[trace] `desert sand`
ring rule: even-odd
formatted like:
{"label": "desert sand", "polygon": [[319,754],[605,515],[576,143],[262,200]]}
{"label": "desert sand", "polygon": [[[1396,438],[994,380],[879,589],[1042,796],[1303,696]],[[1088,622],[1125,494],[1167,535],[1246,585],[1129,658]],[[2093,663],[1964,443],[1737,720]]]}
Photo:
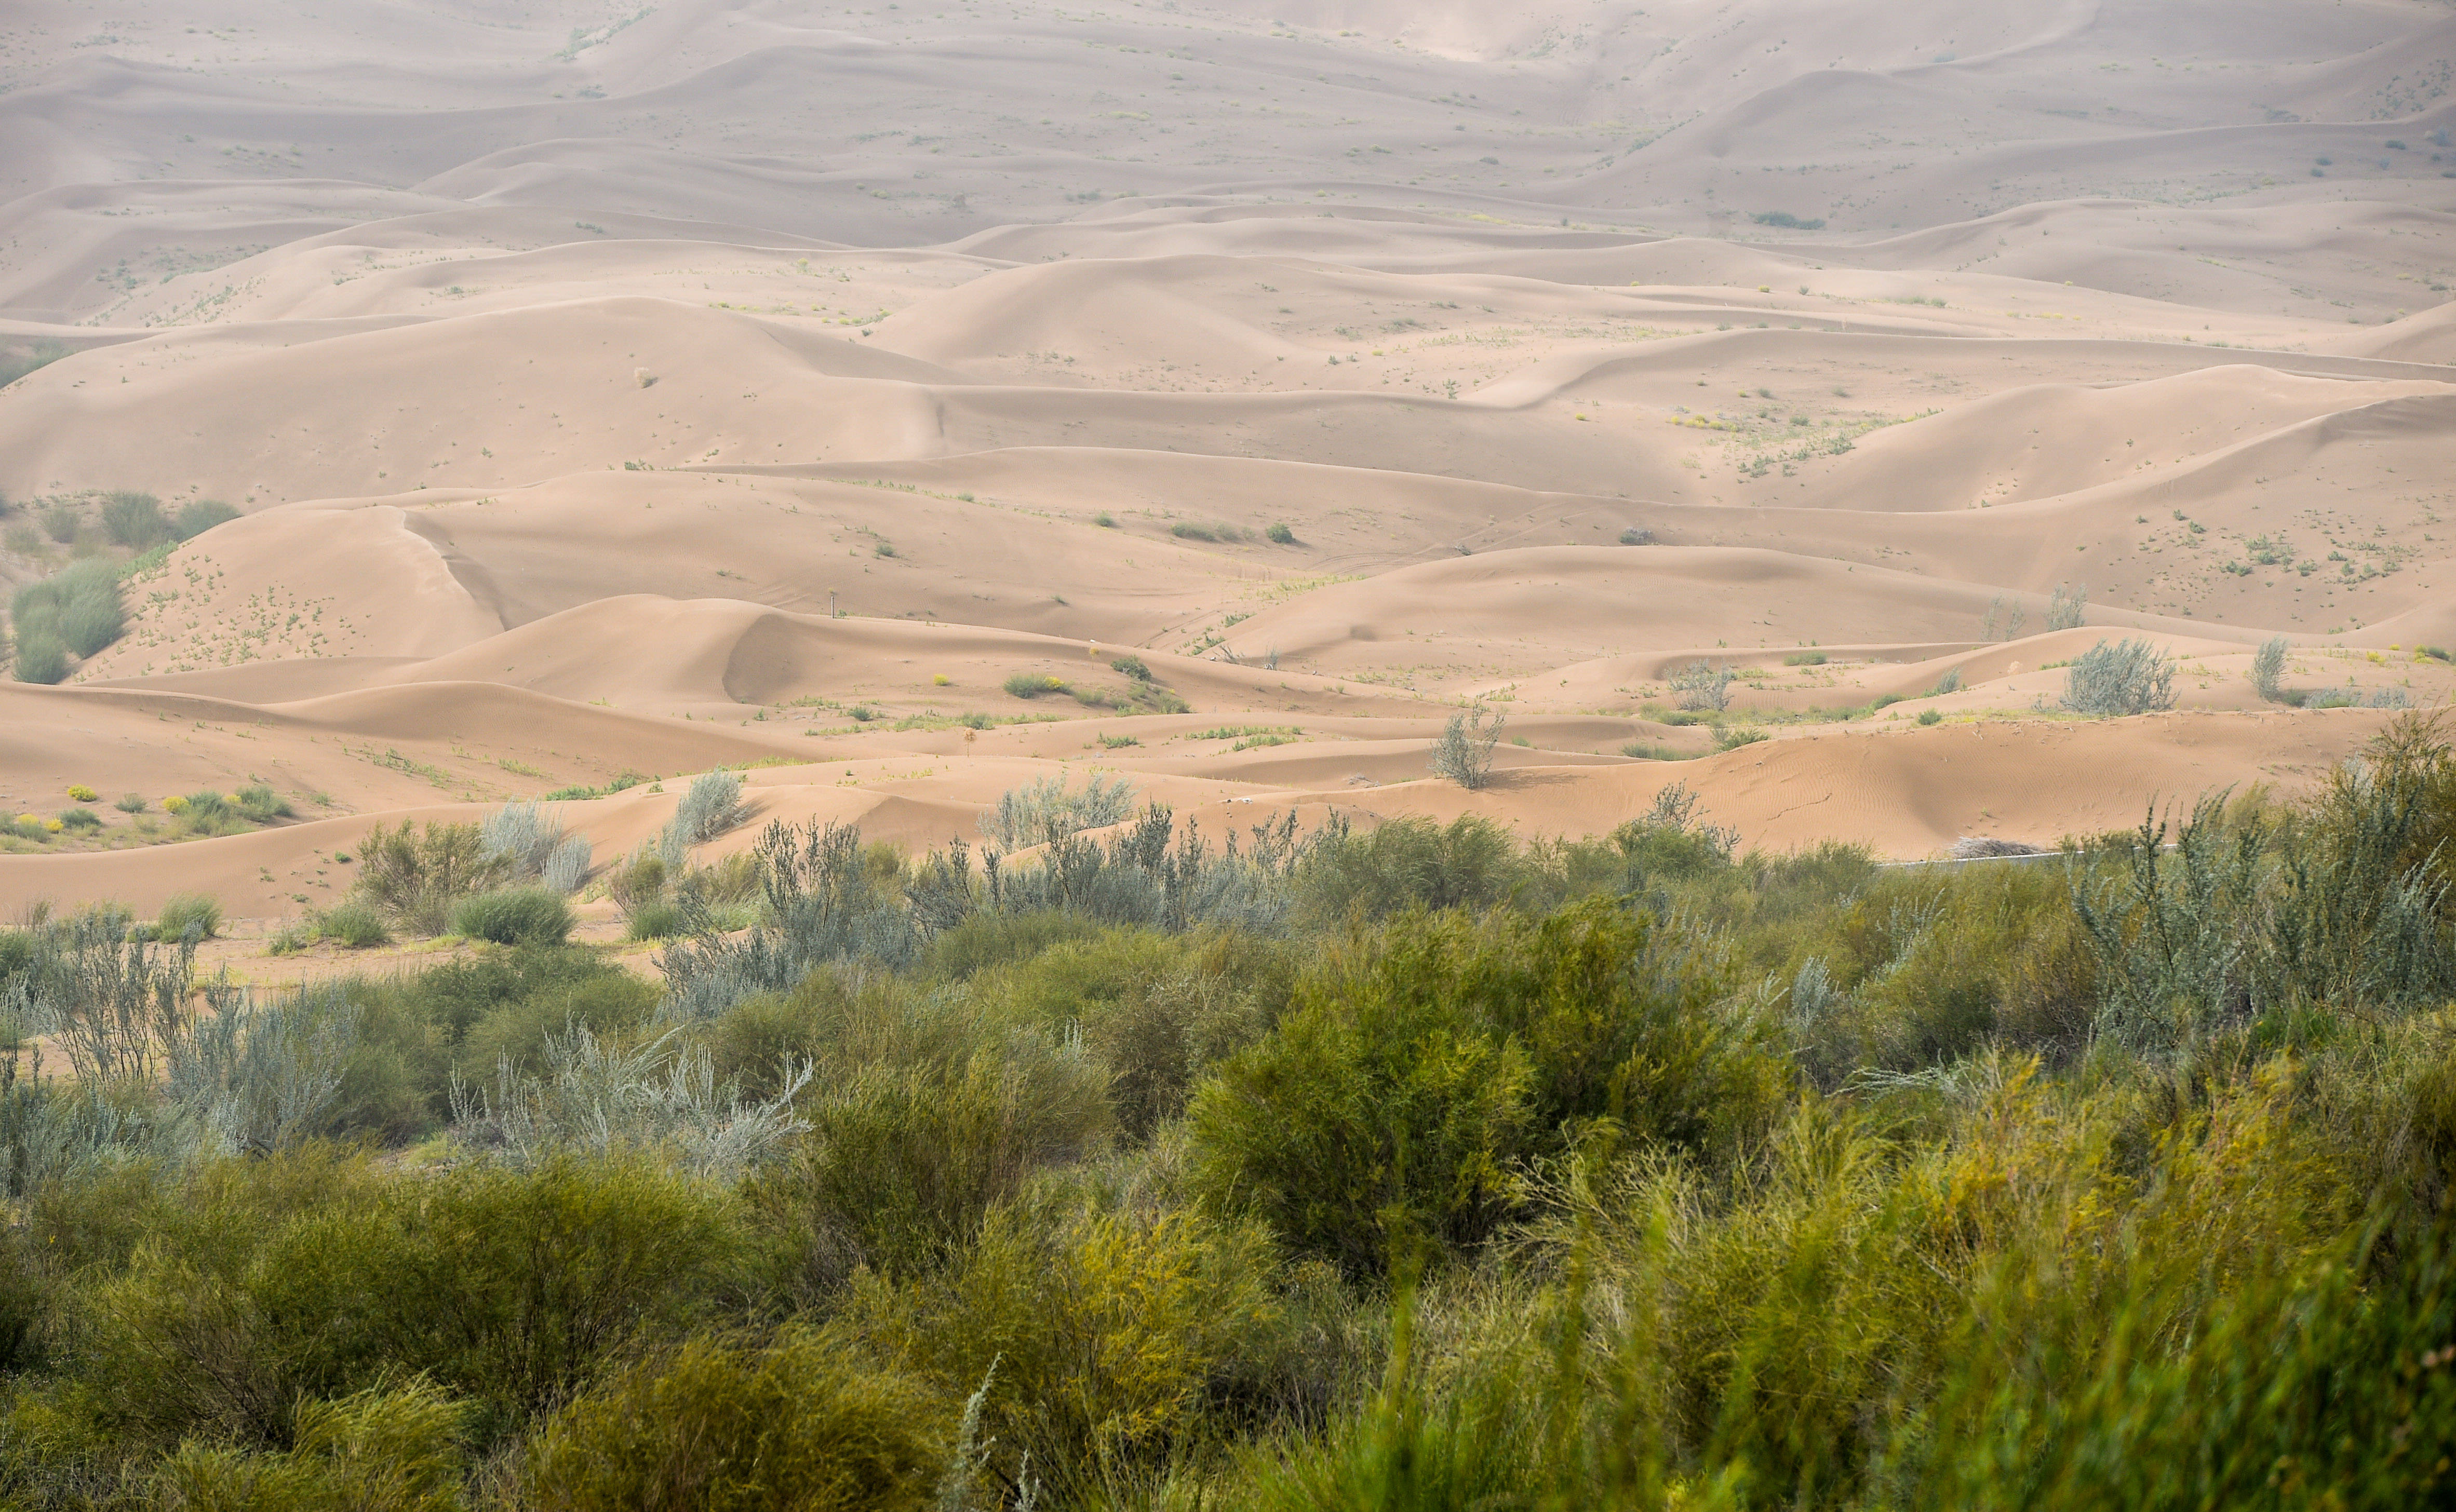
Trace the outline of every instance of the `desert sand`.
{"label": "desert sand", "polygon": [[[1201,825],[1486,814],[1529,836],[1606,831],[1681,782],[1751,847],[1853,841],[1914,861],[1978,834],[2050,846],[2222,787],[2302,788],[2357,752],[2398,705],[2446,703],[2456,669],[2456,17],[2441,0],[1878,4],[1869,0],[1180,0],[468,4],[200,0],[177,10],[23,0],[0,23],[0,589],[130,552],[102,529],[110,492],[238,511],[127,579],[128,631],[51,685],[0,682],[0,811],[44,818],[98,790],[101,832],[0,842],[0,912],[209,890],[237,917],[277,921],[334,900],[369,826],[646,779],[559,808],[607,863],[654,835],[693,772],[746,770],[755,820],[708,848],[740,849],[766,820],[836,819],[914,848],[965,837],[1001,791],[1053,773],[1110,772]],[[2176,659],[2174,710],[2101,721],[2060,708],[2069,661],[2125,635]],[[242,835],[148,846],[108,799],[272,786],[296,816]],[[1507,716],[1493,785],[1468,793],[1425,769],[1443,722],[1476,704]],[[2371,707],[2286,706],[2254,690],[2254,650],[2283,635],[2289,687]],[[1733,671],[1729,708],[1685,723],[1668,680],[1699,663]],[[2080,624],[2052,625],[2051,603],[2086,588]],[[1013,695],[1018,673],[1080,694]]]}

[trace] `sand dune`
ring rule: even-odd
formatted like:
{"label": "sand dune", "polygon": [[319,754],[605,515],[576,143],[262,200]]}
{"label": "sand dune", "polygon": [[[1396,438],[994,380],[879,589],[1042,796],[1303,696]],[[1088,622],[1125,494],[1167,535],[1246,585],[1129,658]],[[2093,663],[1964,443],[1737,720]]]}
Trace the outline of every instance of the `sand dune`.
{"label": "sand dune", "polygon": [[[0,48],[0,579],[10,591],[88,559],[126,562],[123,634],[48,686],[0,684],[0,808],[45,818],[81,783],[106,794],[103,838],[0,838],[0,906],[213,889],[239,915],[296,915],[348,887],[344,851],[381,815],[465,819],[504,799],[652,779],[564,808],[608,860],[655,833],[692,772],[746,769],[762,819],[843,821],[909,845],[943,844],[1015,784],[1096,768],[1211,827],[1293,807],[1309,820],[1487,812],[1533,834],[1608,829],[1681,780],[1755,846],[1852,838],[1914,859],[1972,831],[2052,841],[2216,785],[2300,782],[2358,751],[2386,712],[2262,705],[2248,674],[2255,646],[2285,634],[2291,692],[2431,705],[2451,697],[2456,623],[2456,112],[2445,75],[2456,22],[2431,3],[1990,7],[1809,0],[1126,0],[1091,10],[706,1],[506,12],[337,0],[306,14],[204,0],[178,16],[31,8]],[[2069,660],[2120,635],[2174,659],[2177,712],[2104,722],[2057,713]],[[236,837],[148,846],[108,798],[272,785],[297,816]],[[1476,701],[1509,717],[1495,786],[1471,794],[1427,775],[1445,721]],[[241,517],[168,543],[109,496],[133,490]],[[1702,663],[1734,671],[1729,707],[1678,725],[1668,679]],[[2049,629],[2048,608],[2086,590],[2078,627]]]}

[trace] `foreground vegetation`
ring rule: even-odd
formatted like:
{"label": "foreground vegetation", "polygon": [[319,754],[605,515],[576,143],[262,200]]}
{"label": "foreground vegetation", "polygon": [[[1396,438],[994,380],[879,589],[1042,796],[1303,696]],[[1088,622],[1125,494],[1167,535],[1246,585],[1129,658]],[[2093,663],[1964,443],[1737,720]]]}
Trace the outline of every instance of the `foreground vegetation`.
{"label": "foreground vegetation", "polygon": [[[14,1504],[215,1507],[1403,1508],[2412,1506],[2446,1498],[2456,1445],[2456,1286],[2447,1205],[2456,1159],[2456,918],[2447,890],[2456,766],[2439,728],[2410,716],[2305,806],[2242,795],[2046,859],[1886,869],[1852,848],[1747,855],[1679,789],[1607,840],[1524,848],[1474,820],[1300,838],[1286,821],[1214,846],[1153,810],[1102,842],[1045,819],[1035,865],[961,849],[915,860],[839,829],[779,830],[716,878],[677,844],[624,869],[676,921],[658,987],[545,936],[397,980],[342,982],[260,1002],[192,977],[194,931],[145,945],[107,911],[0,937],[0,1001],[46,1045],[0,1062],[0,1134],[12,1221],[0,1238],[0,1485]],[[393,919],[446,909],[406,830],[376,838]],[[1019,836],[1055,799],[1007,805]]]}

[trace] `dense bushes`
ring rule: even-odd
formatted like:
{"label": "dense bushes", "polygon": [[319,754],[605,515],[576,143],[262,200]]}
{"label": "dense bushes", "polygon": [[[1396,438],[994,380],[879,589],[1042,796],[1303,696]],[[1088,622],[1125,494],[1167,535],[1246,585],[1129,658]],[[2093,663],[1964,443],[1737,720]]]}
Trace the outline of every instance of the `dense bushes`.
{"label": "dense bushes", "polygon": [[58,683],[68,674],[68,656],[92,657],[119,638],[126,625],[117,566],[97,559],[76,563],[56,576],[18,589],[11,602],[10,620],[15,650],[14,674],[21,683]]}
{"label": "dense bushes", "polygon": [[2410,715],[2308,802],[2223,801],[2049,858],[1947,868],[1880,868],[1852,848],[1746,855],[1679,790],[1608,838],[1522,847],[1471,821],[1207,848],[1150,810],[1098,847],[1063,836],[1035,868],[888,853],[843,830],[776,831],[723,879],[658,873],[654,892],[705,920],[714,891],[755,888],[770,914],[735,950],[703,929],[675,943],[658,987],[581,948],[514,944],[416,974],[252,998],[222,983],[192,1012],[193,942],[104,909],[0,935],[0,1011],[71,1070],[39,1078],[1,1056],[0,1498],[11,1504],[337,1507],[1784,1507],[2412,1506],[2445,1502],[2456,1456],[2456,942],[2446,883],[2456,773],[2439,725]]}

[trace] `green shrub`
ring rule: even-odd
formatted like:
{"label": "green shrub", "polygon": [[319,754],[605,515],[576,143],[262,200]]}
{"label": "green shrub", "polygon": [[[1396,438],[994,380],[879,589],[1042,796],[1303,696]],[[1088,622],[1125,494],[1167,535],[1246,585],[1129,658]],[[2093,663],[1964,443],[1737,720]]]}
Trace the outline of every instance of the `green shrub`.
{"label": "green shrub", "polygon": [[[395,830],[377,825],[362,841],[357,891],[362,899],[409,929],[427,934],[440,933],[460,899],[493,886],[507,870],[503,858],[486,854],[477,825],[428,822],[420,832],[405,818]],[[218,795],[197,795],[197,801]]]}
{"label": "green shrub", "polygon": [[1070,788],[1067,777],[1061,772],[1006,791],[976,822],[982,834],[1002,848],[1011,849],[1047,844],[1088,828],[1101,828],[1122,822],[1132,809],[1134,788],[1123,776],[1090,775],[1080,789]]}
{"label": "green shrub", "polygon": [[2172,708],[2175,662],[2159,655],[2148,642],[2135,638],[2116,643],[2100,642],[2074,660],[2068,672],[2063,707],[2090,717],[2119,717]]}
{"label": "green shrub", "polygon": [[1787,655],[1784,659],[1784,664],[1788,666],[1811,666],[1827,664],[1829,660],[1828,655],[1821,651],[1805,651]]}
{"label": "green shrub", "polygon": [[174,537],[182,541],[191,540],[222,523],[239,518],[239,511],[220,501],[199,499],[182,506],[175,517],[173,531]]}
{"label": "green shrub", "polygon": [[[465,1079],[474,1084],[489,1080],[503,1064],[523,1074],[541,1072],[546,1038],[580,1027],[598,1036],[618,1041],[629,1039],[647,1022],[659,999],[655,987],[616,968],[577,981],[537,987],[497,1004],[468,1025],[451,1044],[454,1060]],[[533,953],[537,947],[524,945],[522,953]]]}
{"label": "green shrub", "polygon": [[1354,914],[1375,919],[1416,905],[1434,909],[1492,904],[1505,898],[1520,877],[1512,838],[1499,824],[1480,816],[1463,814],[1445,828],[1418,817],[1392,821],[1369,832],[1343,836],[1316,848],[1297,868],[1296,890],[1306,914],[1327,923]]}
{"label": "green shrub", "polygon": [[40,684],[55,684],[64,681],[71,670],[66,647],[54,630],[46,625],[28,625],[21,620],[15,639],[12,665],[13,675],[18,682]]}
{"label": "green shrub", "polygon": [[391,943],[383,914],[364,902],[346,901],[317,913],[315,922],[317,936],[346,949],[365,949]]}
{"label": "green shrub", "polygon": [[1149,683],[1154,680],[1149,666],[1137,656],[1128,654],[1112,660],[1110,664],[1112,669],[1136,682]]}
{"label": "green shrub", "polygon": [[159,500],[151,494],[135,492],[115,492],[107,496],[100,513],[104,528],[113,543],[141,551],[172,537],[172,526],[163,514]]}
{"label": "green shrub", "polygon": [[90,808],[77,807],[61,810],[56,817],[65,830],[73,833],[88,833],[98,830],[104,826],[101,818]]}
{"label": "green shrub", "polygon": [[185,1437],[225,1438],[241,1444],[280,1444],[296,1436],[299,1405],[421,1373],[438,1387],[481,1403],[497,1432],[566,1398],[626,1346],[672,1340],[706,1317],[741,1257],[742,1236],[724,1198],[680,1176],[626,1161],[559,1162],[526,1173],[480,1162],[411,1180],[381,1178],[366,1163],[313,1153],[203,1167],[175,1199],[147,1214],[150,1242],[92,1294],[89,1373],[97,1422],[109,1432],[168,1442]]}
{"label": "green shrub", "polygon": [[1268,1350],[1278,1312],[1272,1293],[1278,1269],[1263,1233],[1179,1212],[1149,1218],[1073,1213],[1035,1224],[1018,1212],[1001,1211],[944,1274],[902,1284],[865,1277],[848,1304],[848,1318],[887,1357],[913,1361],[949,1397],[978,1390],[979,1429],[993,1481],[1013,1482],[1028,1469],[1071,1502],[1095,1490],[1099,1481],[1155,1465],[1193,1437],[1247,1359]]}
{"label": "green shrub", "polygon": [[2262,642],[2255,654],[2250,675],[2259,697],[2267,702],[2282,702],[2286,696],[2282,683],[2289,648],[2287,638],[2278,635]]}
{"label": "green shrub", "polygon": [[1932,708],[1921,711],[1916,718],[1916,723],[1923,726],[1933,726],[1941,723],[1943,717],[1940,711]]}
{"label": "green shrub", "polygon": [[146,812],[150,807],[150,802],[143,794],[133,792],[122,795],[114,804],[114,807],[133,816]]}
{"label": "green shrub", "polygon": [[1470,790],[1480,789],[1490,783],[1494,752],[1506,717],[1495,712],[1488,726],[1485,723],[1486,709],[1479,705],[1471,713],[1451,714],[1432,750],[1429,766],[1439,776]]}
{"label": "green shrub", "polygon": [[22,682],[56,683],[66,676],[65,652],[90,658],[117,639],[125,627],[117,569],[109,562],[97,560],[75,563],[57,576],[18,589],[11,603],[11,623],[17,641],[16,676]]}
{"label": "green shrub", "polygon": [[452,931],[465,936],[508,945],[561,945],[578,922],[567,902],[555,890],[538,886],[500,889],[468,897],[456,904],[452,916]]}
{"label": "green shrub", "polygon": [[1282,522],[1275,522],[1267,528],[1265,533],[1268,540],[1277,544],[1293,544],[1297,542],[1290,526]]}
{"label": "green shrub", "polygon": [[685,932],[685,918],[681,907],[673,902],[659,900],[636,905],[627,914],[624,936],[631,941],[648,941],[670,938]]}
{"label": "green shrub", "polygon": [[1355,1272],[1379,1271],[1418,1239],[1458,1249],[1484,1238],[1511,1208],[1510,1163],[1579,1142],[1586,1129],[1726,1159],[1763,1128],[1788,1091],[1785,1067],[1751,1025],[1708,1011],[1730,984],[1718,961],[1688,955],[1681,942],[1658,940],[1652,923],[1596,898],[1532,923],[1514,914],[1412,916],[1331,957],[1299,987],[1295,1008],[1266,1040],[1231,1059],[1197,1095],[1191,1118],[1196,1184],[1212,1201],[1262,1216],[1285,1241]]}
{"label": "green shrub", "polygon": [[948,1415],[941,1398],[893,1372],[867,1368],[843,1338],[792,1327],[764,1346],[702,1338],[630,1365],[561,1409],[529,1445],[522,1476],[522,1504],[547,1512],[691,1512],[703,1508],[790,1508],[820,1512],[890,1512],[927,1507],[948,1448]]}
{"label": "green shrub", "polygon": [[154,929],[155,938],[170,941],[184,938],[192,931],[201,940],[216,937],[223,921],[223,910],[217,900],[203,894],[184,893],[175,895],[165,901],[158,912]]}
{"label": "green shrub", "polygon": [[1017,672],[1007,677],[1002,684],[1003,690],[1011,696],[1028,700],[1052,692],[1064,692],[1068,690],[1063,680],[1051,676]]}
{"label": "green shrub", "polygon": [[199,1441],[185,1442],[153,1476],[155,1504],[187,1512],[238,1512],[242,1509],[297,1509],[301,1512],[460,1512],[465,1468],[459,1438],[466,1414],[464,1406],[421,1381],[394,1390],[370,1390],[338,1401],[302,1401],[297,1409],[296,1443],[287,1452],[253,1453]]}
{"label": "green shrub", "polygon": [[863,1265],[892,1275],[924,1271],[973,1237],[990,1209],[1013,1197],[1036,1170],[1087,1154],[1108,1135],[1112,1121],[1103,1071],[1087,1057],[1049,1034],[998,1029],[971,999],[911,996],[891,991],[849,992],[829,973],[818,973],[785,1000],[806,1019],[797,1032],[819,1071],[799,1109],[812,1126],[790,1160],[752,1179],[751,1197],[788,1246],[800,1288],[824,1294]]}

